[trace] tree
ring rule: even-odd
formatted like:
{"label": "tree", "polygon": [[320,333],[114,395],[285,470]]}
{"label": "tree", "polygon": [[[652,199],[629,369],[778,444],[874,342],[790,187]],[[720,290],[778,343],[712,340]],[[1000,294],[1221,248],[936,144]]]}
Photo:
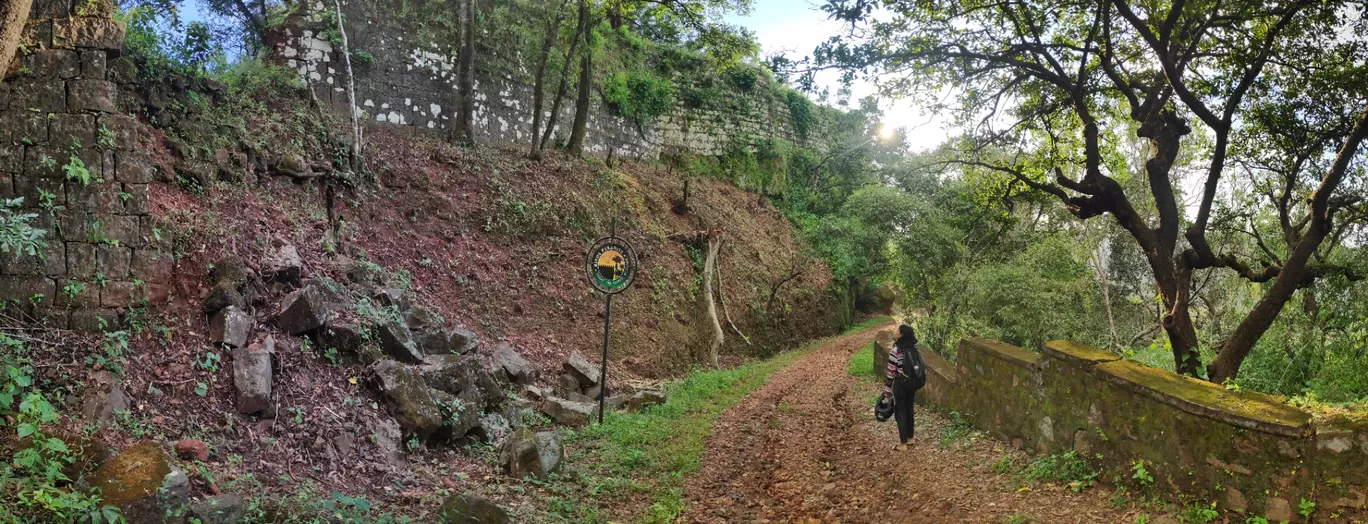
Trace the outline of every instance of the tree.
{"label": "tree", "polygon": [[20,43],[28,19],[32,4],[32,0],[7,0],[0,4],[0,82],[3,82],[6,73]]}
{"label": "tree", "polygon": [[457,80],[458,97],[455,130],[456,141],[465,146],[475,145],[473,125],[474,99],[475,30],[476,0],[462,0],[458,2],[459,34],[460,44],[458,53]]}
{"label": "tree", "polygon": [[[581,58],[576,105],[575,117],[572,123],[572,129],[567,146],[567,150],[571,155],[578,156],[582,155],[587,126],[590,97],[594,75],[593,64],[594,47],[592,43],[593,30],[587,30],[582,33],[584,44],[581,50]],[[588,28],[593,26],[587,0],[581,0],[580,9],[580,16]]]}
{"label": "tree", "polygon": [[[1143,250],[1164,304],[1162,324],[1172,346],[1176,370],[1197,377],[1202,373],[1191,309],[1193,272],[1218,267],[1266,287],[1263,294],[1207,368],[1209,379],[1219,382],[1237,375],[1240,364],[1295,291],[1328,274],[1356,274],[1353,269],[1335,264],[1326,256],[1344,232],[1363,224],[1361,184],[1365,162],[1358,152],[1368,130],[1368,87],[1363,84],[1368,43],[1364,17],[1354,2],[1219,3],[1177,0],[1170,4],[1144,3],[1134,8],[1124,0],[910,4],[855,0],[829,0],[824,8],[864,38],[831,40],[816,51],[816,67],[839,67],[849,74],[882,74],[884,90],[910,95],[948,85],[960,91],[959,112],[968,129],[957,163],[1006,175],[1065,204],[1078,220],[1110,215]],[[1279,208],[1282,252],[1217,251],[1206,236],[1229,212],[1214,205],[1230,161],[1278,182],[1260,205]],[[1192,142],[1194,120],[1213,140],[1195,215],[1189,220],[1180,202],[1183,172],[1173,167],[1181,149]],[[1148,183],[1144,191],[1127,190],[1114,144],[1127,128],[1152,146],[1142,174]],[[877,20],[875,5],[885,8],[890,20]],[[983,155],[989,150],[1018,152],[1010,155]]]}
{"label": "tree", "polygon": [[548,10],[555,9],[548,24],[545,41],[539,54],[534,80],[534,92],[533,113],[531,133],[532,141],[529,154],[533,158],[540,158],[541,142],[539,138],[541,134],[542,114],[544,104],[545,78],[547,66],[551,53],[558,40],[560,27],[564,17],[565,8],[569,0],[561,0],[558,7],[552,2],[547,2]]}
{"label": "tree", "polygon": [[576,32],[562,62],[562,68],[559,82],[545,131],[536,145],[538,153],[545,149],[553,134],[559,115],[561,105],[567,90],[569,77],[572,73],[571,67],[573,57],[588,28],[588,19],[587,0],[580,0],[580,6]]}

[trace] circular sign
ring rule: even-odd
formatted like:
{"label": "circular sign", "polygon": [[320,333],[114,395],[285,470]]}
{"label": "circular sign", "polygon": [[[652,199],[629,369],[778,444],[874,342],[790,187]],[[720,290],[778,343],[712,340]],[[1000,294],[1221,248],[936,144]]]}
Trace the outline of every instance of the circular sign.
{"label": "circular sign", "polygon": [[634,250],[625,240],[615,237],[607,237],[596,241],[588,252],[586,260],[587,275],[590,283],[595,289],[608,294],[616,294],[626,289],[635,277],[637,260]]}

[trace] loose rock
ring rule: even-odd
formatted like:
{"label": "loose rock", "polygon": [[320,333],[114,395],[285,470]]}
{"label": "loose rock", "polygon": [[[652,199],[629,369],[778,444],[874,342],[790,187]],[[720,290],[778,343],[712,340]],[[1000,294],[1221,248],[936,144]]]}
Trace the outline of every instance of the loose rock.
{"label": "loose rock", "polygon": [[626,403],[627,409],[632,412],[638,411],[646,407],[665,403],[667,399],[663,392],[651,390],[643,390],[633,395]]}
{"label": "loose rock", "polygon": [[507,524],[511,521],[506,511],[485,499],[469,494],[456,494],[449,497],[442,505],[439,514],[441,521],[446,524]]}
{"label": "loose rock", "polygon": [[411,364],[416,364],[423,361],[423,354],[414,341],[412,333],[408,327],[395,321],[389,321],[376,328],[377,337],[381,350],[387,355],[399,361]]}
{"label": "loose rock", "polygon": [[519,384],[526,384],[532,380],[533,370],[530,364],[518,354],[512,346],[506,343],[502,343],[496,348],[494,359],[496,366],[504,371],[512,382]]}
{"label": "loose rock", "polygon": [[578,380],[580,387],[585,388],[592,387],[598,384],[601,376],[601,370],[599,366],[591,363],[582,356],[577,353],[572,353],[564,365],[565,371],[573,376]]}
{"label": "loose rock", "polygon": [[129,522],[161,522],[167,509],[176,507],[188,498],[188,480],[183,473],[172,467],[170,458],[156,442],[144,441],[123,451],[100,467],[91,479],[91,485],[100,490],[104,503],[119,507]]}
{"label": "loose rock", "polygon": [[295,291],[285,297],[276,316],[277,322],[280,328],[291,335],[299,335],[323,326],[327,319],[327,308],[321,292],[314,286],[310,285]]}
{"label": "loose rock", "polygon": [[472,353],[478,350],[479,345],[478,336],[472,331],[460,327],[456,327],[449,331],[449,337],[455,353],[464,354]]}
{"label": "loose rock", "polygon": [[1286,499],[1276,497],[1268,499],[1264,513],[1264,518],[1270,522],[1290,522],[1294,520],[1295,516],[1291,509],[1290,503]]}
{"label": "loose rock", "polygon": [[296,286],[301,285],[302,269],[302,260],[296,247],[290,244],[285,244],[276,248],[274,252],[263,262],[263,276],[271,281]]}
{"label": "loose rock", "polygon": [[319,348],[325,352],[330,348],[341,354],[355,356],[362,355],[362,347],[365,343],[365,337],[362,327],[356,322],[348,317],[340,319],[331,320],[323,327],[313,332],[311,336]]}
{"label": "loose rock", "polygon": [[[271,352],[256,346],[233,349],[233,369],[234,383],[237,394],[237,408],[239,413],[248,414],[261,412],[269,407],[272,386]],[[273,341],[268,338],[268,345],[274,347]]]}
{"label": "loose rock", "polygon": [[82,416],[87,424],[94,424],[102,427],[112,421],[116,411],[126,411],[129,407],[128,398],[112,375],[106,371],[97,371],[91,374],[82,398]]}
{"label": "loose rock", "polygon": [[422,438],[427,438],[443,427],[444,423],[442,410],[432,392],[436,391],[427,386],[419,370],[415,367],[391,360],[382,360],[371,366],[380,381],[379,388],[394,412],[396,421],[405,432],[415,434]]}
{"label": "loose rock", "polygon": [[208,461],[209,457],[208,445],[201,441],[193,439],[185,439],[178,442],[174,445],[177,457],[183,460],[194,460],[204,462]]}
{"label": "loose rock", "polygon": [[591,403],[570,401],[570,400],[552,397],[546,399],[542,404],[542,412],[555,421],[560,424],[573,427],[583,427],[597,414],[597,406]]}
{"label": "loose rock", "polygon": [[212,318],[210,324],[210,340],[233,348],[246,347],[253,324],[253,319],[235,305],[229,305],[219,310]]}
{"label": "loose rock", "polygon": [[245,517],[249,504],[245,498],[236,494],[222,494],[192,503],[188,507],[189,516],[196,518],[203,524],[231,524],[239,522]]}
{"label": "loose rock", "polygon": [[535,434],[528,430],[522,429],[510,436],[504,443],[501,450],[501,461],[506,473],[516,478],[531,476],[543,481],[548,480],[551,473],[555,471],[563,457],[563,453],[559,435],[555,432],[543,432]]}

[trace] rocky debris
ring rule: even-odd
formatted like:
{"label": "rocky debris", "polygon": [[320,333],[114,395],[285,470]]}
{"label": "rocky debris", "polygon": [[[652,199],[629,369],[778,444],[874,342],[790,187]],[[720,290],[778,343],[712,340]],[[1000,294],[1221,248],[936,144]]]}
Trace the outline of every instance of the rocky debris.
{"label": "rocky debris", "polygon": [[349,318],[341,318],[328,321],[326,326],[311,333],[311,337],[320,350],[335,349],[338,353],[347,355],[358,356],[362,354],[362,348],[366,342],[364,331],[361,325]]}
{"label": "rocky debris", "polygon": [[479,344],[477,335],[472,331],[459,327],[449,330],[449,337],[453,353],[465,354],[472,353],[478,350]]}
{"label": "rocky debris", "polygon": [[253,323],[253,319],[236,306],[230,305],[221,309],[212,316],[210,323],[210,341],[220,343],[233,348],[245,347],[249,338]]}
{"label": "rocky debris", "polygon": [[582,389],[577,378],[567,372],[558,377],[553,390],[563,396],[567,396],[572,393],[582,393]]}
{"label": "rocky debris", "polygon": [[162,522],[167,510],[180,507],[188,500],[189,481],[185,474],[172,466],[170,458],[156,442],[143,441],[123,451],[100,467],[91,479],[91,486],[100,490],[104,503],[119,507],[128,522]]}
{"label": "rocky debris", "polygon": [[461,393],[464,389],[474,386],[480,373],[487,373],[479,357],[475,355],[432,355],[424,358],[421,369],[423,377],[428,386],[453,395]]}
{"label": "rocky debris", "polygon": [[500,413],[494,412],[487,413],[478,417],[478,425],[472,429],[471,433],[480,440],[490,442],[500,442],[513,431],[514,422],[510,420]]}
{"label": "rocky debris", "polygon": [[453,494],[442,505],[439,511],[440,522],[447,524],[511,524],[510,518],[505,510],[487,500],[471,494]]}
{"label": "rocky debris", "polygon": [[563,459],[563,452],[559,435],[553,431],[534,433],[526,429],[516,432],[504,441],[501,449],[500,460],[506,473],[516,478],[531,476],[546,482]]}
{"label": "rocky debris", "polygon": [[207,462],[209,458],[209,452],[207,444],[201,441],[193,439],[185,439],[177,442],[174,446],[176,456],[182,460],[191,460],[203,462]]}
{"label": "rocky debris", "polygon": [[626,405],[630,398],[630,397],[623,395],[618,395],[605,398],[605,407],[617,411],[623,409]]}
{"label": "rocky debris", "polygon": [[327,319],[328,308],[321,291],[314,285],[308,285],[287,295],[282,301],[280,309],[276,316],[277,323],[282,330],[292,335],[300,335],[323,326]]}
{"label": "rocky debris", "polygon": [[577,379],[580,387],[585,388],[593,387],[598,384],[601,377],[601,370],[599,366],[591,363],[582,356],[577,353],[572,353],[564,365],[565,371]]}
{"label": "rocky debris", "polygon": [[128,398],[113,375],[107,371],[95,371],[91,376],[86,385],[82,398],[82,416],[85,423],[103,427],[113,420],[116,411],[126,411],[130,407]]}
{"label": "rocky debris", "polygon": [[636,412],[647,407],[665,403],[667,399],[663,392],[652,390],[643,390],[631,396],[626,403],[626,408],[631,412]]}
{"label": "rocky debris", "polygon": [[603,387],[596,385],[591,387],[583,389],[584,395],[591,398],[596,399],[603,393]]}
{"label": "rocky debris", "polygon": [[1292,510],[1289,501],[1283,498],[1273,497],[1275,498],[1269,498],[1266,504],[1264,512],[1264,518],[1270,522],[1290,522],[1295,519],[1295,515]]}
{"label": "rocky debris", "polygon": [[240,495],[234,494],[222,494],[191,503],[187,507],[188,516],[197,519],[203,524],[231,524],[242,522],[247,512],[249,505],[249,501]]}
{"label": "rocky debris", "polygon": [[269,408],[272,388],[271,354],[274,348],[274,341],[268,337],[264,348],[254,344],[244,348],[237,348],[232,351],[234,383],[237,395],[237,408],[239,413],[248,414],[261,412]]}
{"label": "rocky debris", "polygon": [[422,362],[424,355],[413,339],[413,335],[407,326],[396,321],[387,321],[376,328],[377,337],[379,345],[384,354],[405,363],[414,364]]}
{"label": "rocky debris", "polygon": [[1221,510],[1242,513],[1246,511],[1248,505],[1248,501],[1245,495],[1239,490],[1233,487],[1226,487],[1219,500],[1219,505]]}
{"label": "rocky debris", "polygon": [[296,286],[301,284],[303,262],[297,249],[294,245],[286,243],[277,247],[264,261],[262,267],[263,277],[272,282]]}
{"label": "rocky debris", "polygon": [[575,402],[584,403],[597,404],[597,398],[588,396],[583,394],[571,392],[565,399]]}
{"label": "rocky debris", "polygon": [[402,429],[396,421],[385,419],[378,423],[372,435],[384,461],[393,471],[398,471],[407,467],[406,456],[401,447],[403,435]]}
{"label": "rocky debris", "polygon": [[545,398],[545,394],[542,389],[531,385],[529,385],[524,387],[523,393],[526,398],[536,401],[540,401]]}
{"label": "rocky debris", "polygon": [[553,397],[544,400],[541,406],[542,412],[556,422],[565,426],[580,427],[587,425],[591,419],[597,415],[597,406],[591,403],[574,401]]}
{"label": "rocky debris", "polygon": [[230,254],[214,263],[210,272],[210,279],[212,286],[210,293],[206,296],[203,306],[203,311],[211,315],[228,306],[235,306],[240,309],[245,308],[246,304],[242,291],[248,280],[248,270],[241,258]]}
{"label": "rocky debris", "polygon": [[382,288],[375,291],[370,298],[386,308],[394,308],[399,311],[419,310],[428,311],[423,307],[414,308],[408,295],[403,289],[395,288]]}
{"label": "rocky debris", "polygon": [[510,344],[502,343],[495,349],[494,360],[498,368],[502,369],[513,383],[520,384],[527,384],[533,380],[533,368]]}
{"label": "rocky debris", "polygon": [[380,390],[393,411],[396,420],[405,433],[415,434],[420,438],[426,438],[437,432],[444,424],[442,409],[433,395],[434,389],[428,387],[418,368],[391,360],[382,360],[372,365],[372,369],[379,379]]}

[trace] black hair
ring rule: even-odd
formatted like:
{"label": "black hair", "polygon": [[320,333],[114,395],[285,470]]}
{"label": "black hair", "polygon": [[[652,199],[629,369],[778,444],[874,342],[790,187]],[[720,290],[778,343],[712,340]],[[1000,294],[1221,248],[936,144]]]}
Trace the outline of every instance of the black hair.
{"label": "black hair", "polygon": [[899,325],[899,337],[896,342],[903,346],[914,345],[917,343],[917,338],[913,329],[913,328],[905,324]]}

